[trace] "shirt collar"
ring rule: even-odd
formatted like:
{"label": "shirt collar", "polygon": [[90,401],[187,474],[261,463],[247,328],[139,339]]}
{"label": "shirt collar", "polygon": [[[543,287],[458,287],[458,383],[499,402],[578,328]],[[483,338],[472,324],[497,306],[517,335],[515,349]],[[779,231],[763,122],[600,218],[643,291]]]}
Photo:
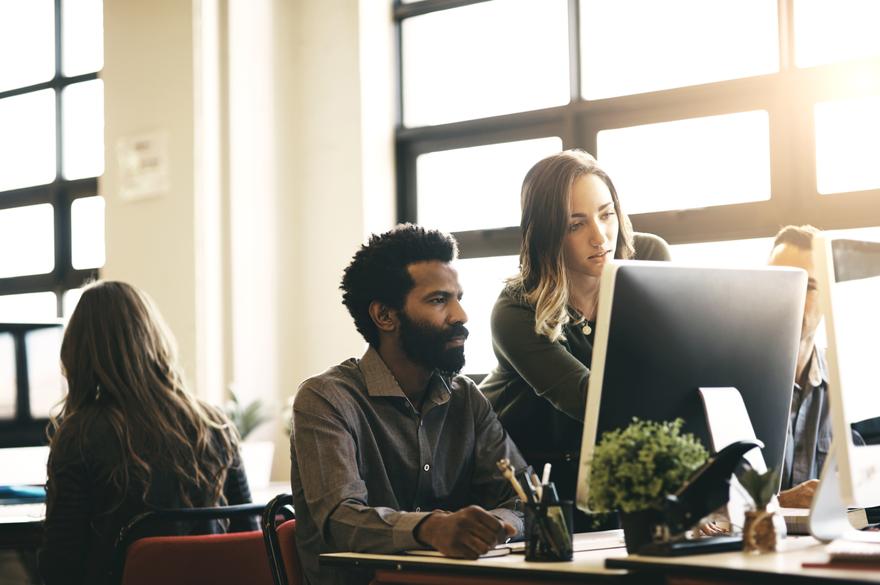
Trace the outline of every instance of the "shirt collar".
{"label": "shirt collar", "polygon": [[[360,368],[364,375],[368,395],[372,397],[392,397],[408,398],[378,352],[371,345],[360,360]],[[448,402],[451,394],[452,386],[451,380],[435,371],[429,381],[426,399],[438,405]]]}
{"label": "shirt collar", "polygon": [[[814,346],[808,365],[807,376],[807,382],[810,388],[817,388],[827,383],[827,371],[823,353]],[[796,381],[795,387],[800,390],[804,390]]]}
{"label": "shirt collar", "polygon": [[814,347],[808,374],[808,381],[812,387],[818,387],[827,382],[827,370],[823,352],[821,352],[815,347]]}

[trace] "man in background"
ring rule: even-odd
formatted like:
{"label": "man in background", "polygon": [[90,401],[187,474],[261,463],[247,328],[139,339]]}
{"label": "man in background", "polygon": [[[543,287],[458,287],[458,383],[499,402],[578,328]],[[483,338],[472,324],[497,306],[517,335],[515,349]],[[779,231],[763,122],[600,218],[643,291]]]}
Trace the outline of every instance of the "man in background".
{"label": "man in background", "polygon": [[790,226],[781,229],[775,239],[769,262],[770,266],[783,266],[801,268],[808,273],[808,281],[800,341],[797,359],[796,373],[782,474],[782,481],[779,502],[784,507],[809,507],[818,482],[818,478],[831,444],[831,424],[829,419],[828,386],[824,354],[815,344],[816,331],[821,320],[815,268],[812,257],[813,238],[821,232],[810,225]]}

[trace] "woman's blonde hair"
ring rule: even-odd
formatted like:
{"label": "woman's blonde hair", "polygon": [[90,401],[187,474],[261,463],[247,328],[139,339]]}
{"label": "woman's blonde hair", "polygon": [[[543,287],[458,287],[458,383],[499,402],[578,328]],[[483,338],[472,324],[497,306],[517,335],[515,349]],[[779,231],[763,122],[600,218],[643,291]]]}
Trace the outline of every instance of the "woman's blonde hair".
{"label": "woman's blonde hair", "polygon": [[[49,429],[51,447],[73,448],[77,454],[83,450],[85,430],[99,417],[108,422],[121,453],[119,461],[113,463],[108,479],[121,498],[110,509],[120,506],[126,494],[141,494],[145,503],[149,501],[151,477],[159,469],[176,477],[179,501],[184,506],[210,506],[226,503],[222,490],[229,469],[235,460],[238,448],[238,434],[222,413],[187,393],[178,365],[174,339],[149,297],[132,286],[122,282],[100,281],[86,287],[66,328],[61,349],[61,361],[68,384],[68,391],[59,414],[51,419]],[[50,465],[49,483],[54,482]]]}
{"label": "woman's blonde hair", "polygon": [[590,154],[580,150],[567,150],[545,158],[533,166],[524,179],[521,194],[521,232],[520,273],[508,283],[522,295],[524,300],[536,308],[535,332],[554,341],[562,337],[562,327],[570,321],[568,309],[569,287],[564,261],[563,246],[569,224],[571,191],[576,179],[586,175],[596,175],[606,184],[611,194],[619,225],[615,259],[630,259],[634,254],[631,224],[621,209],[617,192],[611,180]]}

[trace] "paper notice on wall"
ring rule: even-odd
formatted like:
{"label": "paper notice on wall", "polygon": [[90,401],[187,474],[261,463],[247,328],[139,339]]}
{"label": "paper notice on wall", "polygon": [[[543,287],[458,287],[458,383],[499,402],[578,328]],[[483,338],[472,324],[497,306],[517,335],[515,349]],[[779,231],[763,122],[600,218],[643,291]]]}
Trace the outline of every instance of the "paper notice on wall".
{"label": "paper notice on wall", "polygon": [[170,187],[169,159],[168,148],[169,140],[167,131],[155,131],[118,139],[116,149],[120,180],[119,195],[123,200],[136,200],[163,195],[169,191]]}

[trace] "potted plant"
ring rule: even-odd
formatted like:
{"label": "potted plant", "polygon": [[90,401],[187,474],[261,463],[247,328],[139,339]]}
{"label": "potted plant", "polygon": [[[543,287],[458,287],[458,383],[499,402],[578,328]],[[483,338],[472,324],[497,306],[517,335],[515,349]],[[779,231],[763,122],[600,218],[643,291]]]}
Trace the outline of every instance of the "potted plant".
{"label": "potted plant", "polygon": [[248,440],[253,431],[269,420],[262,403],[259,399],[251,401],[247,404],[242,404],[234,390],[230,389],[230,398],[224,409],[226,414],[237,430],[241,440],[240,450],[250,489],[266,487],[270,483],[272,463],[274,452],[274,443],[269,440],[258,441]]}
{"label": "potted plant", "polygon": [[775,511],[768,510],[768,506],[773,499],[779,480],[779,475],[776,469],[760,473],[750,467],[739,476],[739,481],[752,500],[753,508],[745,512],[745,520],[743,528],[743,549],[748,552],[762,553],[775,551],[780,540],[785,534],[785,526],[784,519]]}
{"label": "potted plant", "polygon": [[590,484],[589,507],[596,512],[618,512],[624,532],[628,553],[635,553],[643,545],[652,542],[655,527],[659,524],[663,498],[674,492],[709,458],[706,449],[692,434],[681,433],[682,419],[671,422],[645,421],[634,418],[626,428],[605,433],[596,447],[590,465]]}

